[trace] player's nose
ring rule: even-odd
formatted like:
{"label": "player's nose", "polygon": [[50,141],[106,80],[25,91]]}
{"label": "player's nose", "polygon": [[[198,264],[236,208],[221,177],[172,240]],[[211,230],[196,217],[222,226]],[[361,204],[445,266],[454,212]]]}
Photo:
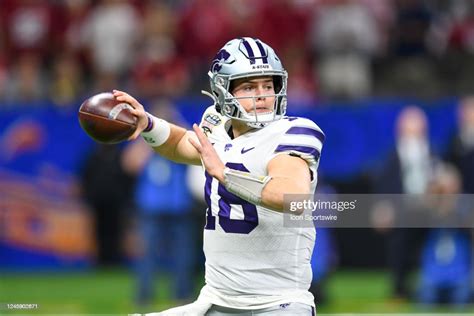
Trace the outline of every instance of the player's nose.
{"label": "player's nose", "polygon": [[256,90],[257,99],[260,100],[264,100],[265,98],[265,93],[266,93],[263,85],[259,85]]}

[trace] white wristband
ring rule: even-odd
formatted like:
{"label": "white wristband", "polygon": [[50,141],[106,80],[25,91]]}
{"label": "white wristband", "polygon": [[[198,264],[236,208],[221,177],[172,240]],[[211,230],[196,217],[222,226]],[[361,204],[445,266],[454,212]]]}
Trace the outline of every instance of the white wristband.
{"label": "white wristband", "polygon": [[150,130],[146,132],[144,130],[141,134],[146,143],[152,147],[156,147],[160,146],[165,143],[168,139],[170,135],[171,130],[170,125],[167,121],[158,118],[148,113],[147,114],[152,123],[152,126]]}

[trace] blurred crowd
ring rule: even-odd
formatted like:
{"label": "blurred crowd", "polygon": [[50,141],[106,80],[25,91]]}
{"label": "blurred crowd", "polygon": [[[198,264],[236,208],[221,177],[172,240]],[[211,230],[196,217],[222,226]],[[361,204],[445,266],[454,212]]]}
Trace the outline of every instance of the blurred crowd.
{"label": "blurred crowd", "polygon": [[[412,299],[424,304],[449,303],[460,307],[473,302],[474,296],[472,254],[474,235],[472,228],[449,224],[449,215],[460,218],[466,214],[472,214],[472,205],[474,170],[473,166],[474,156],[474,97],[467,97],[460,100],[458,108],[458,127],[450,142],[448,149],[443,156],[435,153],[429,138],[429,130],[436,127],[430,126],[427,115],[420,107],[413,105],[406,106],[398,115],[396,123],[396,143],[392,151],[374,178],[372,193],[379,194],[403,194],[407,196],[422,196],[431,201],[423,206],[413,204],[408,206],[389,199],[374,209],[382,220],[373,227],[385,236],[387,263],[391,275],[393,297],[402,300]],[[403,209],[413,216],[422,208],[426,208],[430,214],[439,219],[442,224],[434,227],[424,226],[397,225],[397,214]],[[410,274],[414,271],[418,272],[417,290],[410,282]],[[427,223],[428,217],[422,220]]]}
{"label": "blurred crowd", "polygon": [[320,98],[358,98],[376,95],[412,95],[426,97],[461,94],[469,91],[474,67],[474,13],[472,0],[267,0],[263,1],[243,0],[179,0],[56,0],[46,1],[24,0],[1,0],[0,23],[0,102],[5,103],[50,99],[59,105],[65,105],[86,95],[119,87],[143,98],[170,97],[194,94],[207,87],[206,69],[218,49],[228,40],[237,36],[251,36],[259,38],[274,47],[290,74],[289,93],[295,104],[312,106]]}

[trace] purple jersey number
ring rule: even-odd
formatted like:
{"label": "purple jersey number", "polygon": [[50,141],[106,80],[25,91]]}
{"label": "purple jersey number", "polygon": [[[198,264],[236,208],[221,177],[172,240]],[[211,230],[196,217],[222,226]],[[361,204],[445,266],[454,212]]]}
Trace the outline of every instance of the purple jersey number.
{"label": "purple jersey number", "polygon": [[[249,234],[258,224],[258,216],[256,206],[227,191],[223,185],[219,183],[218,189],[219,201],[218,199],[219,210],[218,214],[219,218],[219,224],[225,232],[230,233]],[[207,212],[206,225],[204,229],[215,230],[215,216],[212,215],[211,204],[211,186],[213,178],[206,172],[205,193],[205,199],[208,206]],[[239,220],[230,218],[231,205],[241,205],[245,219]],[[244,165],[240,163],[227,163],[226,166],[232,169],[248,172]]]}

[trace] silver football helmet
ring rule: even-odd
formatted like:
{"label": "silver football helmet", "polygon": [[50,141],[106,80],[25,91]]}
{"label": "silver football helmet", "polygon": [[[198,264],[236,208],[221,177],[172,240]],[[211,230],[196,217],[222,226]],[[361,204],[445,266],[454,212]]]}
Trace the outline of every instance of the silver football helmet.
{"label": "silver football helmet", "polygon": [[[287,73],[284,69],[280,60],[277,56],[272,48],[258,39],[245,37],[234,39],[225,44],[215,56],[208,73],[210,80],[211,93],[204,91],[202,92],[213,99],[217,111],[226,116],[233,119],[246,122],[249,127],[256,128],[261,128],[271,122],[281,119],[286,114],[287,98]],[[230,90],[232,81],[237,79],[244,78],[255,77],[258,76],[271,76],[273,79],[275,94],[263,96],[264,97],[275,97],[274,110],[269,113],[263,113],[257,114],[256,107],[256,99],[261,96],[248,97],[252,99],[254,106],[253,111],[247,112],[238,101],[242,98],[237,98],[232,95]]]}

